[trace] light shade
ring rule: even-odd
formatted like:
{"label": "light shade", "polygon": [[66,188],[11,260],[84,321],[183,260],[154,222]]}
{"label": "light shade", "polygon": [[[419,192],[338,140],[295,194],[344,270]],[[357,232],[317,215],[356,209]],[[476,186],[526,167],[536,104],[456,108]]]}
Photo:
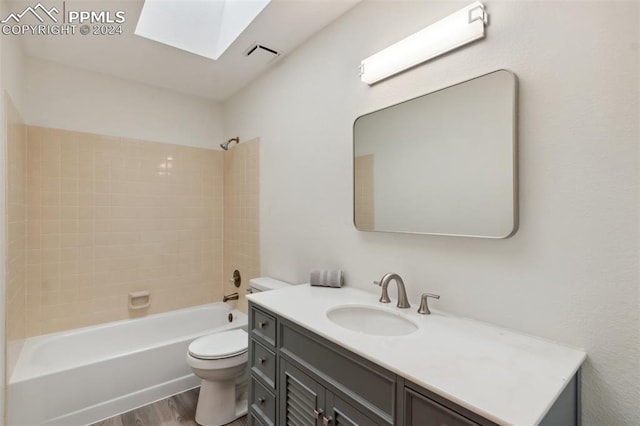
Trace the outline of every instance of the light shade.
{"label": "light shade", "polygon": [[485,36],[485,26],[489,19],[481,2],[475,2],[470,5],[450,15],[398,42],[365,59],[361,63],[361,80],[369,85],[395,74],[481,38]]}

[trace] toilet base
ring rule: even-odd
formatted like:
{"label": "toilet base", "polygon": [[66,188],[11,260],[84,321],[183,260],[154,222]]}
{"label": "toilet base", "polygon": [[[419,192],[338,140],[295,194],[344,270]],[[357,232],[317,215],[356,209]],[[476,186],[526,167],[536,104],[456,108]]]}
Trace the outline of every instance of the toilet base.
{"label": "toilet base", "polygon": [[202,380],[200,391],[197,404],[195,420],[200,426],[220,426],[231,422],[247,414],[248,408],[248,399],[246,389],[246,384],[238,384],[235,380],[221,381],[212,381]]}

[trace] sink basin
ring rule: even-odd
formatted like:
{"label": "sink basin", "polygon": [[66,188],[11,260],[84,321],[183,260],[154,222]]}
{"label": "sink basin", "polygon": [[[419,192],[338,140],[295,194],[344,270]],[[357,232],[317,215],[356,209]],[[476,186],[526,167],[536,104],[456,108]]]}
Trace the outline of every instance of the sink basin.
{"label": "sink basin", "polygon": [[409,334],[417,331],[418,327],[415,323],[399,314],[385,308],[368,305],[359,305],[352,304],[348,305],[343,305],[332,308],[327,311],[327,318],[334,323],[344,328],[365,334],[383,336],[400,336]]}

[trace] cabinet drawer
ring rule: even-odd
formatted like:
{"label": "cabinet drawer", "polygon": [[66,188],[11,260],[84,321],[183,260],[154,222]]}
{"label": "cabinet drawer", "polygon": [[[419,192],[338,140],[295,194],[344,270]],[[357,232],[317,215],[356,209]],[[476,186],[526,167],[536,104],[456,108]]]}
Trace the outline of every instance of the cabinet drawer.
{"label": "cabinet drawer", "polygon": [[277,330],[275,317],[267,314],[262,311],[252,307],[251,316],[250,333],[263,339],[266,343],[275,347],[276,343],[276,334]]}
{"label": "cabinet drawer", "polygon": [[257,416],[253,413],[249,413],[248,418],[248,425],[251,426],[264,426],[259,417]]}
{"label": "cabinet drawer", "polygon": [[254,339],[251,339],[250,343],[251,345],[251,357],[250,364],[252,373],[260,377],[266,384],[275,389],[276,371],[277,363],[275,354]]}
{"label": "cabinet drawer", "polygon": [[250,398],[251,404],[251,410],[261,423],[271,426],[275,424],[276,412],[276,399],[274,395],[257,380],[252,377],[250,386],[251,392]]}
{"label": "cabinet drawer", "polygon": [[430,399],[405,387],[405,426],[478,426],[478,424]]}
{"label": "cabinet drawer", "polygon": [[286,320],[281,320],[279,327],[280,336],[279,351],[281,357],[288,357],[317,376],[330,391],[335,391],[359,404],[385,421],[391,423],[395,417],[396,375],[336,345],[329,342]]}

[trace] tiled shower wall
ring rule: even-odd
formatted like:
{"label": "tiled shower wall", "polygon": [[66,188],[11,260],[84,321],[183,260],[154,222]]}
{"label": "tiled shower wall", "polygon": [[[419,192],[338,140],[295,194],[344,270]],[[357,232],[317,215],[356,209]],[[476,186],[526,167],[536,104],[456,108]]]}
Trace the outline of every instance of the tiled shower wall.
{"label": "tiled shower wall", "polygon": [[15,360],[15,352],[19,351],[19,347],[26,335],[26,315],[25,311],[26,289],[25,256],[26,234],[26,128],[23,124],[19,114],[11,101],[9,96],[5,94],[5,107],[7,123],[7,243],[6,294],[6,336],[9,352],[7,359],[7,378],[10,374]]}
{"label": "tiled shower wall", "polygon": [[[164,311],[220,300],[222,295],[223,223],[223,153],[218,151],[45,128],[27,127],[27,163],[26,334],[30,336]],[[128,292],[151,290],[151,307],[137,311],[128,309]]]}
{"label": "tiled shower wall", "polygon": [[[224,277],[224,290],[225,294],[236,292],[240,294],[240,299],[236,304],[239,309],[246,312],[247,308],[246,293],[250,279],[260,275],[259,236],[259,140],[255,139],[236,145],[231,145],[230,150],[224,153]],[[237,288],[229,283],[235,269],[240,269],[242,280],[241,288]]]}
{"label": "tiled shower wall", "polygon": [[354,166],[354,196],[355,204],[354,209],[355,215],[354,217],[355,223],[360,230],[373,230],[375,226],[374,199],[374,165],[375,163],[373,154],[355,157]]}

